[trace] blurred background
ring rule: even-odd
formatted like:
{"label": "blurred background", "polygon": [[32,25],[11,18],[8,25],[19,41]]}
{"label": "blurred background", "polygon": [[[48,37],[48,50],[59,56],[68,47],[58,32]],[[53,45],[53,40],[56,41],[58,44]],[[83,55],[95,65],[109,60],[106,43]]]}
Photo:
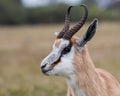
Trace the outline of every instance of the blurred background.
{"label": "blurred background", "polygon": [[[0,0],[0,24],[5,25],[13,25],[17,24],[18,25],[25,24],[29,24],[50,23],[60,23],[64,21],[64,17],[66,10],[69,5],[79,5],[83,3],[88,5],[89,7],[89,16],[88,20],[90,20],[94,17],[97,17],[99,20],[104,21],[120,21],[120,0],[68,0],[70,1],[66,0],[30,0]],[[77,7],[72,13],[73,16],[71,17],[76,17],[72,20],[74,21],[78,21],[80,17],[81,12],[79,7]]]}
{"label": "blurred background", "polygon": [[88,6],[89,14],[87,21],[88,21],[83,27],[77,34],[80,37],[86,30],[89,24],[94,18],[98,18],[99,24],[96,35],[94,37],[88,44],[89,51],[92,59],[96,67],[102,68],[108,71],[116,77],[120,82],[120,31],[119,33],[120,27],[120,0],[0,0],[0,96],[66,96],[67,89],[67,85],[64,78],[58,77],[45,76],[41,73],[39,65],[41,61],[52,49],[52,45],[56,37],[55,38],[54,32],[59,31],[63,28],[65,14],[67,8],[71,5],[76,6],[71,11],[71,26],[72,26],[79,21],[83,13],[82,8],[78,6],[83,3]]}

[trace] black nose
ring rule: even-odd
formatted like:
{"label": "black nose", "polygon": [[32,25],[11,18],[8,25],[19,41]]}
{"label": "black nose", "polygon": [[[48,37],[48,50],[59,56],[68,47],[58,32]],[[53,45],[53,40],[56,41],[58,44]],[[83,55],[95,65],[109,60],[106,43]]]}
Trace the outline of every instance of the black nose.
{"label": "black nose", "polygon": [[46,72],[45,68],[47,64],[41,66],[41,70],[43,73],[47,73]]}
{"label": "black nose", "polygon": [[42,69],[46,67],[46,63],[45,65],[42,65],[41,68]]}

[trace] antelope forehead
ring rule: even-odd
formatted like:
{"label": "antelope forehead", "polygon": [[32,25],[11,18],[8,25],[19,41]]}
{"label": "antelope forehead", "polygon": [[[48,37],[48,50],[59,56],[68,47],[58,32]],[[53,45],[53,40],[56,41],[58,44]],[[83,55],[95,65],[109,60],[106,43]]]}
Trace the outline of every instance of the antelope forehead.
{"label": "antelope forehead", "polygon": [[59,39],[55,40],[55,41],[53,45],[53,49],[66,47],[68,46],[70,42],[69,41],[69,40],[62,39]]}
{"label": "antelope forehead", "polygon": [[54,46],[56,47],[60,47],[59,46],[61,42],[61,39],[56,39],[58,40],[55,40]]}

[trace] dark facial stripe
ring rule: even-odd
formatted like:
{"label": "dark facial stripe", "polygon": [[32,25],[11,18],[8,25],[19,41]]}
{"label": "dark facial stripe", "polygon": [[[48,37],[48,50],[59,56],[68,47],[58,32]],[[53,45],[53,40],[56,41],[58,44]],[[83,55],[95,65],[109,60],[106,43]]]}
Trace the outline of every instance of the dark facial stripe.
{"label": "dark facial stripe", "polygon": [[[62,50],[61,54],[57,61],[54,62],[51,66],[52,68],[58,64],[60,61],[61,63],[61,57],[66,54],[70,52],[71,51],[72,43],[70,41],[70,44]],[[69,52],[64,53],[63,51],[65,51],[65,48],[69,48]]]}

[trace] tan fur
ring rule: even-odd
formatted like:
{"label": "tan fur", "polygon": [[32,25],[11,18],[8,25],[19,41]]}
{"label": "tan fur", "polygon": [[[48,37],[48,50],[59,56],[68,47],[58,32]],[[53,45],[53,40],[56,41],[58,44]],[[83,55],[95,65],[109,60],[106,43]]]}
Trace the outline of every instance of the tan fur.
{"label": "tan fur", "polygon": [[[79,85],[79,88],[82,89],[85,94],[85,96],[120,96],[120,86],[117,80],[109,73],[101,69],[99,69],[95,68],[95,67],[92,62],[88,53],[88,51],[86,47],[86,46],[83,48],[81,52],[78,51],[76,47],[75,42],[78,38],[77,37],[73,37],[71,40],[72,43],[75,48],[75,54],[73,60],[73,62],[72,62],[75,69],[76,81],[77,85]],[[69,89],[68,94],[70,94],[66,96],[73,96],[75,95],[70,95],[71,93],[70,88]],[[71,89],[72,90],[74,91],[74,89]]]}
{"label": "tan fur", "polygon": [[54,43],[56,47],[60,47],[59,46],[61,42],[61,39],[59,39],[55,40],[55,43]]}
{"label": "tan fur", "polygon": [[[75,36],[73,36],[71,40],[71,42],[75,49],[75,53],[72,64],[73,64],[73,65],[75,69],[76,81],[77,85],[79,85],[79,88],[82,89],[85,94],[85,96],[120,96],[120,85],[116,79],[109,73],[106,71],[102,69],[95,68],[95,67],[92,62],[91,60],[87,49],[85,45],[81,52],[80,53],[77,49],[76,42],[79,38]],[[67,96],[75,96],[74,93],[74,89],[73,89],[69,87],[68,89]],[[57,47],[60,45],[61,41],[60,39],[57,39],[54,44],[55,44],[56,48]]]}

